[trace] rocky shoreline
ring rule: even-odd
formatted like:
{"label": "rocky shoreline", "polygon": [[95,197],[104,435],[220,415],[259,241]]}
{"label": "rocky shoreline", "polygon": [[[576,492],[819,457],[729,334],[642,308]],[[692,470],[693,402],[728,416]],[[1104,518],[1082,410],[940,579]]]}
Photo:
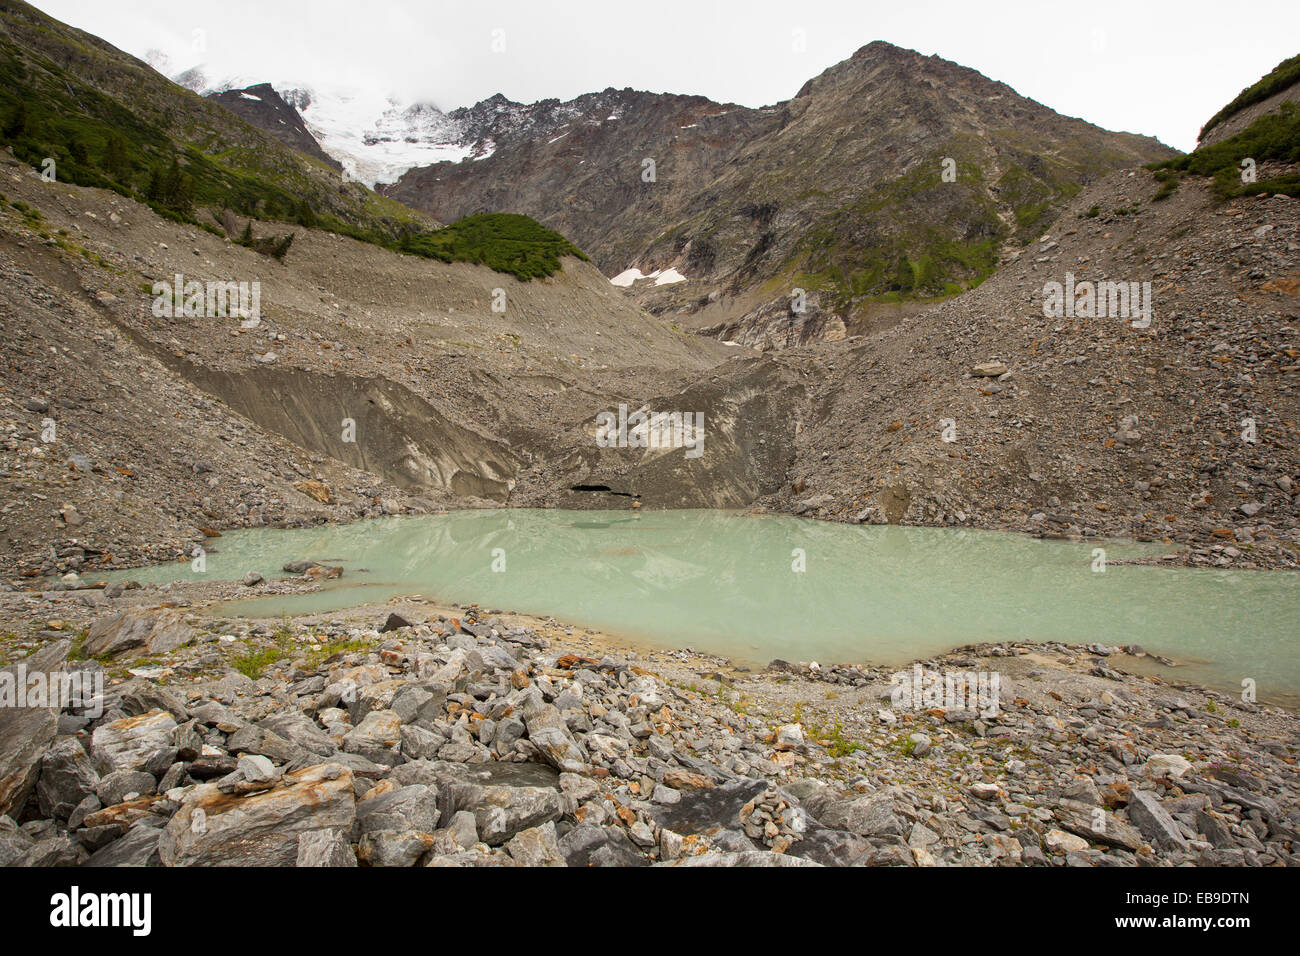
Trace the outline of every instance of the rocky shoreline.
{"label": "rocky shoreline", "polygon": [[0,863],[7,865],[221,865],[392,866],[569,865],[791,865],[1282,866],[1299,862],[1298,716],[1217,692],[1123,672],[1120,648],[1006,642],[964,647],[901,671],[996,678],[997,702],[898,697],[898,668],[775,662],[759,671],[690,650],[630,649],[627,642],[542,618],[400,598],[388,605],[273,621],[230,620],[195,613],[243,588],[234,582],[0,594],[0,628],[28,627],[3,639],[4,674],[77,673],[89,687],[100,674],[103,694],[62,706],[0,707]]}

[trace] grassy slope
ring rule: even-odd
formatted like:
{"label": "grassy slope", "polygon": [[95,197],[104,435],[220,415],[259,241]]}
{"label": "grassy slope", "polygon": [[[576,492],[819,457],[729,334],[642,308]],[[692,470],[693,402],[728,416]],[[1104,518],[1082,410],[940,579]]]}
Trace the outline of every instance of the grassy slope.
{"label": "grassy slope", "polygon": [[[1162,185],[1154,198],[1161,201],[1175,190],[1182,175],[1190,174],[1212,178],[1214,191],[1221,199],[1265,193],[1300,197],[1300,174],[1294,167],[1300,163],[1300,107],[1291,102],[1283,102],[1276,111],[1260,116],[1245,129],[1230,138],[1179,157],[1151,165]],[[1243,109],[1264,99],[1300,80],[1300,56],[1281,63],[1278,68],[1244,91],[1206,124],[1201,134]],[[1256,165],[1267,162],[1285,164],[1292,168],[1269,178],[1258,178],[1253,182],[1242,181],[1243,162],[1248,159]]]}
{"label": "grassy slope", "polygon": [[1209,131],[1242,110],[1262,101],[1300,81],[1300,54],[1282,62],[1268,74],[1244,90],[1210,119],[1201,129],[1198,138],[1202,140]]}

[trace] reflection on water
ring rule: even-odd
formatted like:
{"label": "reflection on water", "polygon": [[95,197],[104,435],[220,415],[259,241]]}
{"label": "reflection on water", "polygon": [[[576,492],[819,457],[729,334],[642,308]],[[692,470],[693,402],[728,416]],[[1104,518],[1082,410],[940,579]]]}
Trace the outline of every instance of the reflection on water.
{"label": "reflection on water", "polygon": [[[1092,572],[1094,543],[1044,541],[1003,533],[950,529],[856,526],[720,511],[617,513],[499,510],[386,519],[309,529],[234,531],[222,538],[222,551],[209,554],[207,576],[234,580],[251,569],[275,577],[286,560],[315,559],[344,565],[345,577],[319,593],[239,602],[222,611],[260,617],[324,611],[408,594],[544,614],[664,647],[691,646],[760,664],[772,658],[896,664],[966,643],[1007,639],[1137,644],[1176,659],[1206,662],[1162,674],[1239,690],[1242,678],[1256,679],[1262,699],[1300,690],[1300,656],[1294,651],[1300,607],[1300,577],[1290,574],[1116,565],[1115,561],[1166,552],[1164,545],[1108,542],[1106,572]],[[122,576],[158,581],[196,577],[187,564],[131,572]]]}

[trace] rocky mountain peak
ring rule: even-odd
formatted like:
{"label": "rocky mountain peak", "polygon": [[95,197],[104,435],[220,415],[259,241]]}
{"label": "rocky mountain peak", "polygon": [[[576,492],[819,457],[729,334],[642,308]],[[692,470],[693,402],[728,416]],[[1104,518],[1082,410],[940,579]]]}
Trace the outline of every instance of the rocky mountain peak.
{"label": "rocky mountain peak", "polygon": [[[805,329],[852,331],[870,324],[881,298],[932,299],[975,284],[1049,224],[1070,186],[1121,167],[1167,157],[1172,152],[1151,139],[1113,133],[1060,115],[967,67],[883,42],[873,42],[808,82],[794,99],[761,109],[718,103],[704,97],[608,89],[563,103],[550,99],[527,105],[488,101],[450,115],[466,122],[467,140],[493,144],[491,158],[479,163],[449,163],[409,171],[385,192],[445,222],[479,211],[520,211],[571,237],[648,308],[741,342],[753,339],[757,328],[744,330],[747,315],[764,328],[781,318],[793,279],[773,288],[777,276],[796,276],[830,317],[799,325]],[[938,188],[944,162],[952,164],[951,188]],[[954,223],[957,234],[922,224]]]}
{"label": "rocky mountain peak", "polygon": [[233,89],[212,93],[210,97],[253,125],[264,130],[284,144],[316,158],[337,169],[341,168],[339,162],[327,154],[309,130],[298,109],[283,98],[270,83],[263,82],[240,89]]}

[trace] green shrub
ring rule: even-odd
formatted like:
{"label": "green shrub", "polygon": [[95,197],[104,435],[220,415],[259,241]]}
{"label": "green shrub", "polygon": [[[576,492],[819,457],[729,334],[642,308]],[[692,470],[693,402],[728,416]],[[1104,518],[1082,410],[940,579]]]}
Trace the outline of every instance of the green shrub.
{"label": "green shrub", "polygon": [[1281,193],[1300,197],[1300,175],[1290,174],[1251,183],[1241,182],[1241,162],[1248,157],[1258,164],[1267,161],[1291,164],[1300,163],[1300,108],[1294,103],[1283,103],[1277,112],[1261,116],[1243,131],[1217,144],[1202,147],[1191,153],[1149,166],[1159,178],[1165,172],[1184,172],[1212,178],[1214,192],[1221,198],[1264,193]]}
{"label": "green shrub", "polygon": [[1162,185],[1153,198],[1153,201],[1161,201],[1168,198],[1179,187],[1179,174],[1173,170],[1162,169],[1155,172],[1155,177]]}
{"label": "green shrub", "polygon": [[561,256],[570,255],[586,260],[586,255],[565,238],[524,215],[503,213],[490,213],[467,217],[442,229],[406,237],[396,245],[399,251],[447,262],[466,262],[488,266],[496,271],[512,275],[521,281],[550,276],[561,270]]}

